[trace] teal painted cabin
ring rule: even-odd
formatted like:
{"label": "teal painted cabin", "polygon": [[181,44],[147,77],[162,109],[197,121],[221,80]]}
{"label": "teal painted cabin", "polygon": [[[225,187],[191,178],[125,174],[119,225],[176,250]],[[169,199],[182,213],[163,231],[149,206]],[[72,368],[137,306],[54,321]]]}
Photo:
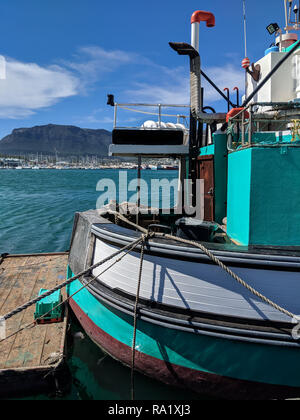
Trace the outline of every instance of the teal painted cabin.
{"label": "teal painted cabin", "polygon": [[229,154],[228,159],[228,198],[227,233],[231,239],[242,245],[300,246],[300,176],[300,148],[296,145],[289,144],[255,145],[238,150]]}

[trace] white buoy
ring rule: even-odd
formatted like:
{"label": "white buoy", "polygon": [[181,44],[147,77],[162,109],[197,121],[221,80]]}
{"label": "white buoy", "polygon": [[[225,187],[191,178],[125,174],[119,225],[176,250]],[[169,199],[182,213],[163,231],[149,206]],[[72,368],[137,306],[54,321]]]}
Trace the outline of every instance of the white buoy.
{"label": "white buoy", "polygon": [[177,128],[176,124],[172,123],[166,123],[167,127],[167,128],[176,129]]}
{"label": "white buoy", "polygon": [[179,124],[175,124],[175,125],[177,129],[186,130],[186,128],[183,124],[177,123]]}
{"label": "white buoy", "polygon": [[150,129],[157,128],[157,123],[154,121],[149,120],[147,121],[142,124],[142,128]]}

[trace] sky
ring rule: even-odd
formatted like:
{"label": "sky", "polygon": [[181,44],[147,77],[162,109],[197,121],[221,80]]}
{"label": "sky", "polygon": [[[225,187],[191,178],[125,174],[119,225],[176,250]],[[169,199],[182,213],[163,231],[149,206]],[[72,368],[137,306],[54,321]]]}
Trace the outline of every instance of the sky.
{"label": "sky", "polygon": [[[217,26],[208,29],[205,24],[200,24],[200,52],[203,70],[222,89],[238,86],[242,92],[244,85],[244,72],[241,67],[241,61],[245,57],[242,0],[187,1],[177,0],[138,0],[10,0],[0,2],[0,55],[6,60],[5,74],[0,75],[0,139],[16,128],[50,124],[64,124],[96,129],[100,128],[111,130],[113,125],[113,109],[106,105],[106,94],[114,94],[117,103],[166,103],[189,104],[189,63],[187,57],[178,56],[167,44],[171,41],[190,43],[190,17],[195,10],[209,11],[215,14]],[[284,23],[283,0],[246,0],[247,20],[247,56],[256,62],[275,39],[266,32],[266,25],[276,22],[283,27]],[[205,86],[205,105],[213,106],[218,110],[226,110],[226,103],[210,88]],[[124,111],[119,116],[119,125],[136,126],[149,117]],[[233,100],[236,94],[231,92]]]}

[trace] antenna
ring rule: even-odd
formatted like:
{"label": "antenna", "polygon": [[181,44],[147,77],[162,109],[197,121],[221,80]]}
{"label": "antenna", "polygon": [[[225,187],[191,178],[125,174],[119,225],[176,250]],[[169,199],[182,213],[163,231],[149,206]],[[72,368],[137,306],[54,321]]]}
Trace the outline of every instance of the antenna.
{"label": "antenna", "polygon": [[295,0],[284,0],[285,16],[286,25],[285,28],[287,34],[291,30],[300,30],[300,1]]}
{"label": "antenna", "polygon": [[245,98],[247,98],[248,92],[248,82],[247,71],[250,65],[250,61],[248,57],[247,56],[247,38],[246,11],[246,4],[245,0],[243,0],[243,12],[244,28],[244,32],[245,52],[245,57],[243,61],[242,62],[242,66],[245,70]]}
{"label": "antenna", "polygon": [[246,16],[246,5],[245,0],[243,0],[243,9],[244,25],[244,33],[245,49],[245,57],[247,57],[247,33]]}

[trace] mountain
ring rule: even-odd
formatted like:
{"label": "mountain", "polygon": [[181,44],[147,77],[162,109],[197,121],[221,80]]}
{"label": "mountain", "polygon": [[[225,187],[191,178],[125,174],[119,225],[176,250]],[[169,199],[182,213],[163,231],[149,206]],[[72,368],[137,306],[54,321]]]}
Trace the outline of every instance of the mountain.
{"label": "mountain", "polygon": [[50,124],[50,125],[31,127],[33,128],[21,128],[13,130],[11,134],[3,138],[0,142],[0,154],[15,156],[30,154],[41,153],[48,155],[53,155],[57,153],[61,156],[72,156],[87,155],[108,156],[108,147],[111,142],[111,132],[100,129],[96,130],[92,129],[85,129],[73,126],[58,125]]}

